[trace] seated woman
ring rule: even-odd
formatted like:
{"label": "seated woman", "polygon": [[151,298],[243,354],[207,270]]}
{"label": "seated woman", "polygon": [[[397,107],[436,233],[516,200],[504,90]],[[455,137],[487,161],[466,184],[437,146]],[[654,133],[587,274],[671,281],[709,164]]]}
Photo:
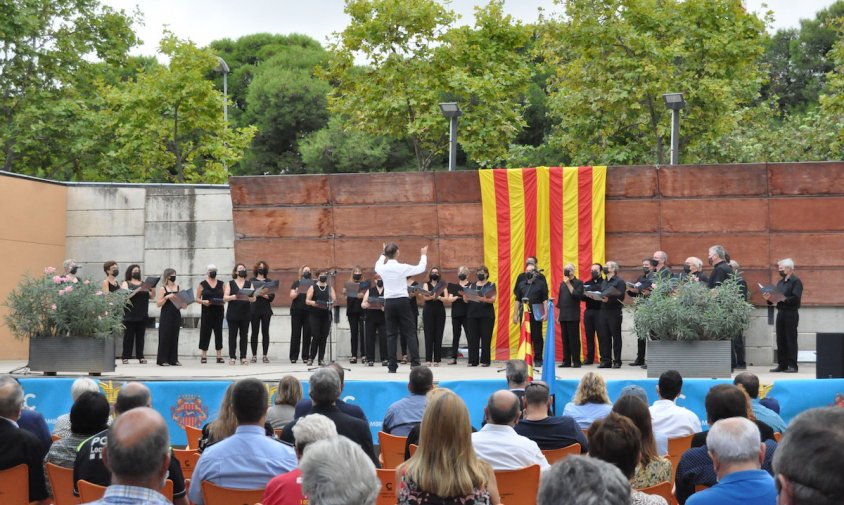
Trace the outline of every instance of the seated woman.
{"label": "seated woman", "polygon": [[[234,434],[237,428],[237,420],[234,413],[232,398],[232,393],[235,382],[231,382],[225,393],[219,409],[217,419],[203,426],[202,430],[202,434],[198,444],[198,449],[200,453],[206,448],[211,445],[225,439]],[[265,434],[270,437],[275,437],[274,431],[268,420],[265,424]]]}
{"label": "seated woman", "polygon": [[634,476],[630,481],[632,486],[637,489],[649,487],[665,482],[672,482],[672,466],[670,461],[658,454],[648,405],[641,398],[631,395],[625,395],[618,399],[614,405],[612,411],[617,414],[624,416],[631,420],[641,433],[641,457]]}
{"label": "seated woman", "polygon": [[588,429],[594,421],[606,417],[612,409],[607,390],[605,380],[598,373],[588,372],[582,377],[575,394],[573,401],[565,404],[563,415],[573,417],[581,429]]}
{"label": "seated woman", "polygon": [[491,466],[477,458],[472,446],[469,413],[463,400],[450,390],[439,388],[429,393],[428,402],[420,427],[419,447],[413,457],[397,467],[398,505],[456,505],[470,503],[474,505],[496,505],[500,503],[495,476]]}
{"label": "seated woman", "polygon": [[294,420],[295,406],[302,398],[302,388],[299,380],[292,376],[288,375],[282,378],[279,382],[274,405],[269,408],[267,412],[267,420],[274,429],[280,429],[287,423]]}
{"label": "seated woman", "polygon": [[[89,378],[84,377],[75,380],[72,384],[71,389],[71,393],[72,401],[75,403],[84,392],[99,392],[99,387],[96,382]],[[70,436],[72,432],[69,413],[60,415],[56,420],[52,434],[60,438],[64,438]],[[110,425],[110,417],[109,422]]]}

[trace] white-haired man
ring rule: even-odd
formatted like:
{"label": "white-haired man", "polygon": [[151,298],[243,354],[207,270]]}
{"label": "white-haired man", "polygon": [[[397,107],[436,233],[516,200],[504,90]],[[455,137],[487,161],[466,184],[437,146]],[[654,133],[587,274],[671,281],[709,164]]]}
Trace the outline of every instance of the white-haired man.
{"label": "white-haired man", "polygon": [[[803,286],[802,282],[794,273],[795,264],[791,258],[786,258],[777,263],[778,272],[781,278],[777,284],[777,290],[784,298],[776,303],[777,312],[776,321],[777,359],[778,365],[769,372],[775,372],[796,373],[798,371],[797,362],[798,345],[797,340],[798,335],[797,331],[799,320],[799,310],[802,298]],[[770,293],[762,293],[768,305],[773,305]]]}
{"label": "white-haired man", "polygon": [[343,436],[338,436],[316,442],[310,446],[302,459],[300,466],[302,473],[302,490],[309,499],[310,505],[374,505],[380,488],[380,484],[374,465],[359,445]]}
{"label": "white-haired man", "polygon": [[720,245],[714,245],[709,248],[708,253],[708,260],[713,269],[709,277],[708,286],[711,290],[718,287],[733,273],[732,268],[727,261],[727,254],[725,248]]}

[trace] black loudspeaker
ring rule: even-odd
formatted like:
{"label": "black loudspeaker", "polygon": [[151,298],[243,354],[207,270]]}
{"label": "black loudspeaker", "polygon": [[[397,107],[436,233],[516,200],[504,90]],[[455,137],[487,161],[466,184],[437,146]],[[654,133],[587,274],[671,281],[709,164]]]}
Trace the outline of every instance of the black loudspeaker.
{"label": "black loudspeaker", "polygon": [[825,378],[844,378],[844,333],[816,333],[816,376],[818,379]]}

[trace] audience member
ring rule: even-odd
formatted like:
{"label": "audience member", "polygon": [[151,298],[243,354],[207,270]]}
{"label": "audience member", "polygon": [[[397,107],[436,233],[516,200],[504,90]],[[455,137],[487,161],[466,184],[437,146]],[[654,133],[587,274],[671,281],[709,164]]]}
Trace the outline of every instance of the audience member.
{"label": "audience member", "polygon": [[269,408],[267,412],[267,420],[274,429],[280,429],[287,423],[293,420],[295,416],[295,407],[302,398],[303,394],[301,385],[298,379],[289,375],[285,375],[279,382],[274,405]]}
{"label": "audience member", "polygon": [[[73,471],[74,494],[78,496],[77,481],[84,480],[102,486],[110,486],[112,474],[106,466],[103,460],[102,454],[107,445],[109,430],[105,429],[84,442],[78,449]],[[118,417],[136,408],[143,407],[150,407],[152,401],[150,391],[145,385],[137,382],[130,382],[123,385],[118,393],[114,406],[114,413]],[[171,452],[169,464],[168,478],[173,481],[174,495],[173,504],[178,505],[187,505],[186,491],[184,479],[180,464]]]}
{"label": "audience member", "polygon": [[690,505],[775,505],[777,501],[777,493],[772,476],[760,467],[765,458],[766,445],[762,444],[758,429],[754,423],[742,416],[718,420],[711,428],[707,441],[708,450],[718,481],[716,485],[691,496],[686,503]]}
{"label": "audience member", "polygon": [[611,412],[612,408],[609,398],[604,378],[599,374],[592,372],[588,372],[581,379],[576,390],[573,401],[566,404],[562,415],[573,417],[576,421],[580,429],[587,429],[595,420],[604,418]]}
{"label": "audience member", "polygon": [[505,375],[507,382],[507,389],[515,394],[519,399],[522,404],[522,408],[525,406],[523,402],[525,389],[529,381],[527,364],[524,360],[518,359],[514,359],[507,362],[505,368]]}
{"label": "audience member", "polygon": [[[262,505],[300,505],[307,502],[307,498],[302,494],[302,471],[297,467],[291,471],[275,477],[268,482],[262,500]],[[311,414],[300,419],[293,429],[296,442],[295,448],[296,456],[300,462],[305,450],[308,445],[321,440],[337,436],[336,426],[331,420],[321,414]]]}
{"label": "audience member", "polygon": [[[336,407],[343,413],[362,420],[368,425],[369,423],[362,409],[357,405],[347,403],[340,398],[340,394],[338,394],[338,398],[335,402]],[[296,404],[295,409],[294,420],[310,413],[313,406],[312,400],[308,398],[304,398]],[[334,370],[339,377],[341,394],[344,387],[344,371],[343,367],[336,363],[332,363],[327,366]]]}
{"label": "audience member", "polygon": [[419,447],[414,457],[399,466],[396,471],[398,501],[399,505],[428,505],[449,503],[498,504],[499,498],[493,468],[486,462],[478,459],[472,447],[471,428],[468,410],[463,400],[450,390],[438,389],[436,394],[430,394],[422,421]]}
{"label": "audience member", "polygon": [[676,399],[681,393],[683,381],[681,375],[676,370],[667,370],[660,375],[657,390],[660,397],[650,408],[654,433],[660,433],[669,438],[677,438],[694,434],[701,431],[701,422],[697,415],[685,408],[676,405]]}
{"label": "audience member", "polygon": [[427,402],[427,394],[433,387],[433,374],[427,366],[412,367],[409,377],[408,389],[411,395],[397,401],[388,407],[383,422],[383,431],[389,434],[399,436],[407,436],[413,427],[421,422]]}
{"label": "audience member", "polygon": [[[232,394],[236,382],[230,383],[225,392],[218,411],[217,418],[213,421],[203,426],[200,439],[198,443],[198,450],[201,454],[208,447],[234,434],[237,428],[238,424],[234,411],[232,399]],[[268,420],[264,425],[265,436],[274,437],[274,429]]]}
{"label": "audience member", "polygon": [[[619,399],[625,396],[631,395],[640,399],[645,403],[646,407],[650,404],[647,393],[643,387],[634,384],[623,387],[620,393]],[[653,432],[651,419],[650,423],[656,445],[656,455],[667,455],[668,451],[668,437],[661,433]],[[650,419],[650,412],[648,412],[648,416]]]}
{"label": "audience member", "polygon": [[760,400],[760,404],[768,408],[779,415],[780,413],[780,405],[777,399],[773,397],[767,396]]}
{"label": "audience member", "polygon": [[[74,404],[83,392],[99,392],[99,385],[90,378],[84,377],[75,380],[72,384],[71,389],[71,395],[72,401]],[[64,438],[71,435],[70,414],[61,414],[56,420],[52,434],[60,438]]]}
{"label": "audience member", "polygon": [[631,501],[631,489],[630,484],[618,468],[599,459],[582,456],[569,456],[551,467],[548,471],[542,474],[536,505],[557,505],[566,504],[589,505],[629,505]]}
{"label": "audience member", "polygon": [[304,455],[300,466],[302,473],[302,490],[309,500],[309,505],[374,505],[380,488],[380,484],[374,465],[359,445],[343,436],[338,436],[313,443]]}
{"label": "audience member", "polygon": [[[472,444],[478,458],[487,462],[496,470],[507,470],[518,469],[535,464],[539,465],[542,471],[546,470],[549,466],[545,457],[535,442],[516,433],[513,427],[518,421],[521,415],[520,403],[518,397],[510,391],[500,390],[492,394],[485,409],[485,417],[488,423],[480,430],[472,435]],[[424,441],[420,439],[420,446]]]}
{"label": "audience member", "polygon": [[639,397],[629,394],[620,397],[613,406],[613,412],[626,417],[632,421],[641,434],[641,456],[634,476],[631,480],[631,485],[637,489],[649,487],[672,480],[672,466],[670,461],[658,453],[653,431],[651,418],[647,403]]}
{"label": "audience member", "polygon": [[[378,461],[374,451],[371,432],[368,423],[356,417],[346,414],[340,410],[336,404],[340,395],[342,384],[335,368],[330,366],[316,370],[309,379],[309,393],[312,403],[310,414],[317,413],[326,416],[335,423],[338,434],[342,435],[359,444],[363,450],[378,467]],[[294,444],[295,439],[292,429],[299,419],[297,419],[285,426],[281,439],[289,444]]]}
{"label": "audience member", "polygon": [[842,473],[842,454],[844,454],[844,407],[828,407],[812,409],[802,413],[792,420],[773,460],[773,468],[776,474],[777,485],[780,489],[779,498],[780,505],[839,505],[844,502],[844,481],[841,477]]}
{"label": "audience member", "polygon": [[[266,436],[264,425],[266,421],[268,398],[267,389],[259,379],[247,378],[236,382],[232,390],[232,406],[238,425],[233,435],[206,448],[195,466],[192,481],[198,484],[204,480],[235,489],[251,489],[264,488],[270,480],[277,475],[293,470],[297,462],[292,448]],[[190,488],[189,498],[194,504],[203,505],[204,501],[201,485],[195,485]]]}
{"label": "audience member", "polygon": [[[596,420],[588,430],[588,437],[590,449],[589,455],[615,465],[628,480],[632,480],[641,459],[641,445],[642,435],[631,420],[624,416],[611,412],[606,418],[600,420]],[[667,501],[663,497],[652,495],[647,495],[634,488],[631,483],[631,505],[667,505]]]}
{"label": "audience member", "polygon": [[759,394],[760,384],[758,376],[750,372],[742,372],[735,377],[734,384],[742,386],[751,399],[752,408],[754,416],[757,420],[769,426],[776,432],[784,433],[786,429],[787,425],[778,413],[761,404],[759,398]]}
{"label": "audience member", "polygon": [[[753,413],[750,398],[742,388],[728,384],[721,384],[710,388],[705,399],[705,405],[707,412],[707,422],[711,426],[719,420],[734,417],[744,417],[754,421],[760,432],[762,440],[774,440],[774,433],[772,428],[752,417]],[[699,447],[705,445],[709,431],[704,431],[695,434],[692,440],[691,447]]]}
{"label": "audience member", "polygon": [[47,503],[48,494],[42,464],[44,450],[43,445],[36,436],[29,432],[20,428],[17,422],[20,417],[24,404],[24,395],[20,384],[10,376],[4,375],[0,377],[0,470],[5,470],[21,464],[26,464],[28,469],[28,479],[29,501]]}
{"label": "audience member", "polygon": [[111,474],[111,483],[106,490],[103,498],[87,505],[116,505],[120,504],[157,505],[170,505],[170,501],[160,492],[165,482],[172,459],[166,422],[160,414],[151,408],[138,407],[120,416],[109,431],[108,440],[102,457]]}
{"label": "audience member", "polygon": [[580,444],[582,453],[588,452],[588,448],[586,438],[576,421],[571,416],[549,416],[548,411],[552,400],[548,385],[541,381],[533,381],[525,388],[525,412],[514,429],[517,433],[536,442],[541,450],[557,449],[570,446],[576,443]]}

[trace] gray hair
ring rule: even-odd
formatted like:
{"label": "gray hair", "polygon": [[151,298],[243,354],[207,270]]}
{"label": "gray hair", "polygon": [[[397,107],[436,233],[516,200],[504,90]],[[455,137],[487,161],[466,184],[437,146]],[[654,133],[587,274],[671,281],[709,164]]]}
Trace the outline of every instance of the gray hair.
{"label": "gray hair", "polygon": [[320,405],[333,403],[338,399],[341,391],[340,379],[338,373],[333,368],[325,367],[316,370],[312,375],[309,381],[309,394],[314,404]]}
{"label": "gray hair", "polygon": [[731,267],[734,271],[738,271],[740,267],[740,264],[735,260],[731,259],[729,263]]}
{"label": "gray hair", "polygon": [[304,452],[304,448],[308,445],[315,442],[332,437],[337,436],[337,431],[335,423],[326,416],[319,414],[310,414],[299,419],[292,429],[296,447],[300,454]]}
{"label": "gray hair", "polygon": [[666,252],[662,251],[656,251],[653,256],[653,258],[664,263],[668,263],[668,255]]}
{"label": "gray hair", "polygon": [[71,268],[71,265],[77,264],[75,260],[71,258],[67,259],[63,262],[63,268],[66,273],[70,273],[69,272]]}
{"label": "gray hair", "polygon": [[616,466],[598,459],[585,456],[572,455],[555,464],[542,474],[537,499],[537,505],[554,505],[562,503],[575,503],[579,505],[630,505],[631,491],[630,483]]}
{"label": "gray hair", "polygon": [[710,429],[706,439],[708,450],[717,457],[720,462],[726,464],[754,461],[758,461],[760,453],[761,438],[759,430],[755,423],[746,418],[740,417],[732,417],[719,420]]}
{"label": "gray hair", "polygon": [[302,493],[309,497],[311,505],[374,505],[380,488],[380,482],[376,473],[375,466],[359,445],[343,436],[338,436],[316,442],[309,446],[300,463],[302,475]]}
{"label": "gray hair", "polygon": [[98,384],[89,378],[79,378],[74,381],[71,387],[71,395],[74,402],[78,399],[81,394],[85,392],[100,392]]}
{"label": "gray hair", "polygon": [[620,270],[619,264],[615,261],[607,261],[605,265],[607,267],[608,271],[616,272],[616,273]]}
{"label": "gray hair", "polygon": [[[107,457],[108,467],[115,476],[125,478],[144,479],[155,475],[161,468],[163,459],[170,453],[169,436],[167,426],[163,418],[155,411],[148,407],[138,407],[130,414],[125,414],[117,418],[107,438]],[[140,417],[146,413],[155,414],[160,421],[158,426],[141,439],[132,444],[125,443],[120,437],[115,435],[122,423],[135,423],[139,421],[134,417]]]}
{"label": "gray hair", "polygon": [[699,269],[701,269],[703,265],[703,261],[700,258],[696,257],[690,257],[686,259],[686,263],[687,263],[696,267]]}
{"label": "gray hair", "polygon": [[639,398],[643,400],[646,405],[648,405],[649,401],[647,393],[644,388],[635,384],[631,384],[626,386],[622,389],[620,393],[619,398],[626,396],[631,396]]}
{"label": "gray hair", "polygon": [[709,248],[709,253],[717,255],[719,258],[724,259],[726,258],[726,252],[725,248],[721,245],[714,245]]}
{"label": "gray hair", "polygon": [[22,388],[18,382],[13,377],[3,374],[0,378],[0,417],[11,419],[16,421],[24,404],[24,396]]}
{"label": "gray hair", "polygon": [[777,264],[785,268],[789,268],[794,269],[795,267],[794,261],[790,258],[784,258],[786,259],[779,260]]}
{"label": "gray hair", "polygon": [[775,453],[773,459],[774,473],[782,476],[792,483],[793,504],[798,505],[840,505],[844,500],[844,480],[841,479],[840,468],[841,455],[844,451],[844,409],[837,407],[827,407],[807,410],[793,419]]}
{"label": "gray hair", "polygon": [[528,369],[527,364],[524,360],[518,359],[514,359],[507,362],[505,368],[505,376],[507,381],[519,384],[527,383],[528,377]]}

